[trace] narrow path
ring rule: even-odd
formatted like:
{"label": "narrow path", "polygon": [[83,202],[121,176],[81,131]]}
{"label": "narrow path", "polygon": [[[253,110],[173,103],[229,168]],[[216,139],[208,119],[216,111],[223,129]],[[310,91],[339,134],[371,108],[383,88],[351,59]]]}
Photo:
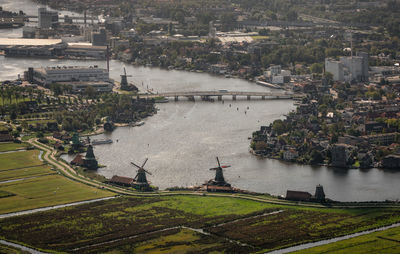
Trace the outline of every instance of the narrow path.
{"label": "narrow path", "polygon": [[50,175],[54,175],[56,173],[50,173],[46,174],[39,175],[28,177],[16,179],[8,180],[4,181],[0,181],[0,184],[15,182],[20,181],[32,179],[36,178]]}
{"label": "narrow path", "polygon": [[17,248],[25,252],[28,252],[34,254],[47,254],[44,252],[42,252],[25,246],[18,244],[10,242],[4,240],[0,240],[0,244],[6,245],[12,247]]}
{"label": "narrow path", "polygon": [[48,207],[44,207],[35,209],[28,210],[16,212],[3,214],[0,214],[0,219],[8,218],[16,216],[24,215],[39,212],[51,210],[61,208],[78,205],[96,202],[98,201],[107,200],[115,198],[115,196],[111,197],[108,197],[95,199],[82,201],[64,204],[57,205]]}

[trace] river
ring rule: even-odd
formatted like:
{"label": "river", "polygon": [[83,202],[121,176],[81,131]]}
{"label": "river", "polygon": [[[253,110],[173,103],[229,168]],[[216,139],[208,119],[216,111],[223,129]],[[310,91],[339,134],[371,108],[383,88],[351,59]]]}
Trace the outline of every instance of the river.
{"label": "river", "polygon": [[[153,184],[161,189],[174,186],[188,186],[200,184],[214,177],[215,172],[208,169],[217,166],[215,157],[219,156],[221,163],[233,166],[224,170],[225,179],[236,187],[253,191],[270,193],[276,195],[285,195],[287,189],[307,191],[314,194],[316,184],[322,184],[328,198],[343,201],[394,200],[400,197],[400,188],[396,187],[400,179],[400,173],[378,169],[360,170],[347,170],[316,166],[300,165],[269,159],[260,159],[250,154],[248,137],[262,125],[267,125],[295,108],[291,100],[241,100],[233,101],[227,97],[224,102],[197,102],[182,101],[156,105],[159,109],[157,114],[145,120],[145,125],[138,127],[120,127],[110,134],[103,134],[93,138],[110,138],[115,142],[111,144],[94,146],[94,152],[100,164],[107,165],[98,172],[108,178],[115,174],[134,178],[136,170],[129,162],[141,163],[146,158],[150,158],[145,168],[153,174],[147,177]],[[268,91],[268,89],[244,80],[224,78],[202,73],[163,70],[158,68],[139,67],[128,65],[118,61],[111,61],[110,76],[118,81],[125,66],[128,73],[133,76],[130,81],[134,82],[143,90],[148,88],[161,92],[223,89],[242,91]],[[14,79],[30,66],[83,65],[98,65],[104,68],[106,64],[100,61],[84,61],[37,59],[7,58],[0,56],[0,80]],[[0,4],[7,2],[3,9],[14,10],[22,9],[28,13],[35,11],[36,5],[27,0],[23,0],[23,6],[12,1],[0,0]],[[6,36],[7,32],[1,31],[0,36]],[[9,35],[13,36],[14,30],[10,30]]]}

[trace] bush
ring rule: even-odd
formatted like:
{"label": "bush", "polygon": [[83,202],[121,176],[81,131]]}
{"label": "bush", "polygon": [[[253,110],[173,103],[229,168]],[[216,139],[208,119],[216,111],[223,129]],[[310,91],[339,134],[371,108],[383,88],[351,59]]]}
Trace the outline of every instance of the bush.
{"label": "bush", "polygon": [[44,138],[39,138],[38,140],[40,143],[47,144],[49,143],[49,140],[43,137]]}

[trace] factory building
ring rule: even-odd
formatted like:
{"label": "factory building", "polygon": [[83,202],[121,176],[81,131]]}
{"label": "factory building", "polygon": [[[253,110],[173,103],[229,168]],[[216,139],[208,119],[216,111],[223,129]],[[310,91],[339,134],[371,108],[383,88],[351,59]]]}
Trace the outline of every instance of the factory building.
{"label": "factory building", "polygon": [[368,81],[369,77],[369,73],[368,54],[363,52],[358,52],[356,56],[344,57],[340,57],[340,60],[338,61],[330,59],[325,59],[325,71],[333,74],[334,81],[338,81],[353,82],[351,81],[361,82]]}
{"label": "factory building", "polygon": [[56,66],[58,67],[35,68],[29,68],[25,74],[25,78],[30,82],[34,82],[45,85],[54,84],[70,85],[73,92],[78,93],[84,92],[88,87],[92,87],[98,92],[111,92],[112,90],[113,84],[109,77],[109,74],[106,69],[99,68],[96,66],[87,67],[77,66]]}
{"label": "factory building", "polygon": [[58,26],[59,21],[58,16],[58,12],[54,11],[47,10],[46,7],[43,7],[38,9],[38,27],[42,29],[54,28]]}
{"label": "factory building", "polygon": [[336,61],[331,59],[326,58],[328,59],[325,59],[325,70],[326,72],[330,72],[333,76],[333,80],[336,81],[344,81],[343,66],[343,65],[340,61]]}

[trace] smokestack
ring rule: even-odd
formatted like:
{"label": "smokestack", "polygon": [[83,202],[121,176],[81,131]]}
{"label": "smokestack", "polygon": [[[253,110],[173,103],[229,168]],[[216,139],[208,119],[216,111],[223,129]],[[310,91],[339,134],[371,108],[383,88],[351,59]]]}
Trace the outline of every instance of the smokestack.
{"label": "smokestack", "polygon": [[109,46],[107,45],[106,55],[107,67],[107,71],[109,72],[110,71],[109,66],[109,59],[110,61],[109,56],[110,58]]}
{"label": "smokestack", "polygon": [[84,24],[86,28],[87,20],[87,10],[85,10],[84,13]]}

